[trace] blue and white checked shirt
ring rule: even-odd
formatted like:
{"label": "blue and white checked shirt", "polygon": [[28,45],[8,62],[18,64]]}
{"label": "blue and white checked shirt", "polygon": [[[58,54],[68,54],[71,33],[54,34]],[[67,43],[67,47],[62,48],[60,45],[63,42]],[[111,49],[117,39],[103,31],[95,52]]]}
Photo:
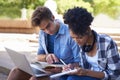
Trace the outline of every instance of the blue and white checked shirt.
{"label": "blue and white checked shirt", "polygon": [[[98,58],[97,62],[98,60],[98,66],[100,67],[101,71],[105,73],[105,78],[102,80],[115,80],[120,74],[120,56],[118,50],[118,48],[116,44],[112,39],[112,37],[111,39],[108,35],[102,34],[98,34],[94,31],[97,37],[96,36],[97,40],[97,46]],[[81,56],[80,64],[84,69],[86,64],[84,63],[85,59],[84,55],[82,58],[82,54],[83,52],[81,48],[80,53],[80,58]],[[92,67],[89,67],[89,69],[92,69]]]}

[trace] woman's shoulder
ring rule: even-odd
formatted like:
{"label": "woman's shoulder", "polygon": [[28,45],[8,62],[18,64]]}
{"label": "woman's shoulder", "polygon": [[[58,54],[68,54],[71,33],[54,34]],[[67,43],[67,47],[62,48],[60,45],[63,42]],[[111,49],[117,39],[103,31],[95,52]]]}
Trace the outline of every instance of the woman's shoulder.
{"label": "woman's shoulder", "polygon": [[106,42],[113,41],[113,40],[109,35],[105,34],[98,34],[98,37],[100,41],[105,41]]}

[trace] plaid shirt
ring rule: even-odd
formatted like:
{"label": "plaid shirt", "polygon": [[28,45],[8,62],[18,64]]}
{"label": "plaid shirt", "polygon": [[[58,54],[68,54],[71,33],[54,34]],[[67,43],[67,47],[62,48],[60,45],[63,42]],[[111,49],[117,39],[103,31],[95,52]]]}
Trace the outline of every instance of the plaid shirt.
{"label": "plaid shirt", "polygon": [[[96,35],[97,43],[96,41],[97,45],[98,59],[98,65],[101,70],[101,71],[105,73],[105,78],[102,80],[115,80],[120,74],[120,54],[118,52],[118,48],[116,44],[112,39],[112,37],[111,39],[108,35],[102,34],[98,34],[94,31]],[[81,49],[80,51],[81,55],[80,53],[81,58],[80,65],[84,68],[89,69],[93,69],[90,67],[86,67],[88,68],[85,67],[86,63],[85,61],[86,61],[85,57],[81,54],[84,53]],[[88,63],[87,66],[88,66],[89,63],[87,62]]]}

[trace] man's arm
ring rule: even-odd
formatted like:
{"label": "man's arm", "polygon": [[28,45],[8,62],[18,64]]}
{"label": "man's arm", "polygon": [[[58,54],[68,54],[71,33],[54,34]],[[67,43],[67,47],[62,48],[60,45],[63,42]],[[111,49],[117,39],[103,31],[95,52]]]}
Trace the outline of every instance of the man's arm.
{"label": "man's arm", "polygon": [[[45,39],[42,37],[46,37],[44,35],[46,34],[41,30],[40,29],[39,36],[39,45],[37,55],[37,60],[39,61],[46,62],[46,56],[45,47],[46,45],[45,44]],[[45,46],[44,46],[42,45],[45,45]]]}
{"label": "man's arm", "polygon": [[74,59],[75,64],[77,61],[79,64],[80,60],[80,55],[79,54],[80,50],[79,46],[72,38],[71,36],[70,39],[70,44],[72,51]]}
{"label": "man's arm", "polygon": [[41,55],[37,55],[37,60],[39,61],[46,62],[46,56],[48,55],[44,54],[39,54]]}

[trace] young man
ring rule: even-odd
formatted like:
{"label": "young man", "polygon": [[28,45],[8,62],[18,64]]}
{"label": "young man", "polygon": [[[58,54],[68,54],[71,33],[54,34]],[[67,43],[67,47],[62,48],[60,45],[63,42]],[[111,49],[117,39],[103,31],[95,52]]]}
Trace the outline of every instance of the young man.
{"label": "young man", "polygon": [[79,62],[79,55],[77,54],[79,50],[79,47],[78,46],[70,36],[68,27],[59,20],[55,20],[53,15],[49,9],[45,7],[38,7],[34,12],[32,16],[32,22],[33,26],[38,26],[40,27],[39,40],[39,44],[38,55],[37,59],[40,61],[45,61],[49,63],[55,63],[60,62],[59,59],[61,59],[67,64],[71,63],[75,63]]}
{"label": "young man", "polygon": [[[50,63],[61,63],[59,59],[61,59],[67,64],[71,65],[72,68],[76,66],[78,66],[78,62],[80,61],[78,51],[79,53],[79,47],[75,42],[70,35],[68,26],[64,24],[59,20],[55,20],[54,16],[53,15],[50,10],[46,7],[37,7],[32,16],[32,24],[33,26],[37,26],[40,27],[39,40],[39,46],[37,59],[38,61],[42,61]],[[11,72],[11,73],[8,78],[10,78],[7,80],[11,80],[12,74],[13,74],[12,72],[16,72],[19,73],[20,76],[21,72],[21,71],[17,69],[15,69]],[[22,80],[24,80],[23,78],[28,74],[24,75],[23,75]],[[18,75],[16,76],[18,80],[18,76],[19,78],[19,80],[20,80],[21,76],[20,78]],[[13,78],[12,78],[12,80],[17,80]],[[30,78],[30,77],[31,76],[27,77]],[[28,80],[27,78],[26,80]]]}
{"label": "young man", "polygon": [[[80,66],[76,72],[70,74],[74,74],[66,78],[66,76],[62,76],[62,79],[65,80],[116,80],[116,79],[120,74],[120,57],[118,52],[118,48],[115,42],[107,35],[103,34],[99,34],[95,31],[90,28],[91,22],[92,24],[93,19],[92,15],[86,9],[78,7],[74,7],[76,8],[69,9],[64,15],[64,22],[69,25],[70,33],[71,37],[79,44],[80,48]],[[69,66],[65,66],[64,69],[65,72],[67,70],[71,67]]]}

